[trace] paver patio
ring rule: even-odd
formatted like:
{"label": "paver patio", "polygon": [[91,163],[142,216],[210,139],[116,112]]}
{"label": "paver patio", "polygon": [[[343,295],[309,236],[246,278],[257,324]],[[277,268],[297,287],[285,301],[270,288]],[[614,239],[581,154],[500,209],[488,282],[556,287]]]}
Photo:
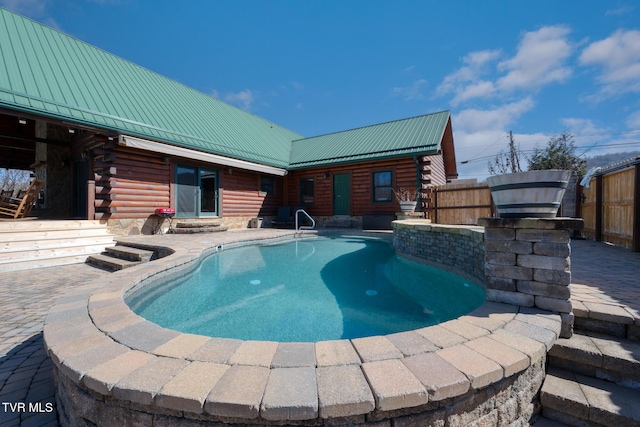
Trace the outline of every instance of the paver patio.
{"label": "paver patio", "polygon": [[[107,278],[111,273],[86,265],[80,264],[69,266],[27,270],[6,274],[0,277],[0,299],[2,303],[0,314],[0,403],[36,403],[38,411],[21,410],[13,412],[7,404],[0,407],[0,427],[15,426],[57,426],[51,363],[44,350],[42,339],[42,332],[45,316],[52,304],[70,290],[85,287],[87,283],[97,283],[92,279]],[[577,310],[591,311],[594,316],[629,316],[632,320],[640,311],[640,287],[637,282],[640,275],[640,254],[606,244],[574,239],[572,243],[572,299]],[[212,240],[224,242],[226,232],[218,236],[141,236],[137,238],[156,245],[169,244],[211,246]],[[236,237],[241,233],[246,233],[248,238],[257,231],[229,232]],[[272,238],[278,231],[259,230]]]}

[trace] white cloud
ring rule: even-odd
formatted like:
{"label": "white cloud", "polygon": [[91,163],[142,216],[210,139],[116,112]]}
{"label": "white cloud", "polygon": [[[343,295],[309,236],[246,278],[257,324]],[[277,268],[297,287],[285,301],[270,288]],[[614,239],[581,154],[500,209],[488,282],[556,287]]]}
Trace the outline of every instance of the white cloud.
{"label": "white cloud", "polygon": [[482,50],[469,53],[461,61],[465,64],[454,72],[445,77],[436,90],[436,96],[454,94],[450,102],[454,107],[473,99],[486,99],[512,94],[516,90],[533,91],[547,84],[566,81],[573,73],[566,63],[574,48],[568,39],[571,30],[565,26],[547,26],[535,31],[524,32],[515,55],[511,58],[497,62],[503,55],[503,50]]}
{"label": "white cloud", "polygon": [[2,6],[17,13],[33,17],[38,16],[44,15],[46,7],[48,0],[0,0],[0,6]]}
{"label": "white cloud", "polygon": [[579,58],[581,64],[599,67],[601,71],[598,79],[601,85],[600,90],[592,98],[597,100],[625,93],[640,93],[640,31],[634,30],[618,30],[609,37],[592,43],[583,50]]}
{"label": "white cloud", "polygon": [[474,97],[491,95],[493,92],[493,83],[482,80],[482,76],[488,72],[488,65],[499,57],[501,51],[497,50],[484,50],[469,53],[461,60],[466,64],[459,69],[445,77],[443,81],[436,89],[436,95],[441,96],[450,93],[455,94],[451,104],[456,105],[460,102],[470,99]]}
{"label": "white cloud", "polygon": [[594,136],[604,134],[609,132],[605,129],[598,128],[596,124],[590,119],[572,118],[564,118],[561,120],[567,131],[574,135],[585,135]]}
{"label": "white cloud", "polygon": [[634,8],[630,6],[621,6],[620,8],[608,10],[605,12],[605,16],[618,16],[627,14],[632,12]]}
{"label": "white cloud", "polygon": [[303,84],[298,82],[293,82],[292,80],[291,84],[294,89],[299,90],[304,90],[305,88]]}
{"label": "white cloud", "polygon": [[426,84],[428,80],[422,79],[418,79],[409,86],[401,87],[396,87],[392,88],[390,96],[393,97],[401,97],[405,101],[413,100],[418,99],[423,99],[424,97],[421,91],[422,86]]}
{"label": "white cloud", "polygon": [[640,130],[640,111],[636,111],[628,116],[626,122],[627,127],[631,129],[635,129]]}
{"label": "white cloud", "polygon": [[239,107],[248,112],[255,100],[252,92],[249,88],[244,90],[236,93],[229,93],[225,96],[224,100]]}
{"label": "white cloud", "polygon": [[505,76],[499,78],[496,84],[502,90],[508,91],[518,89],[534,89],[549,83],[566,81],[572,74],[571,69],[565,65],[573,50],[568,38],[571,29],[565,26],[560,25],[544,27],[539,30],[525,33],[518,47],[518,51],[514,57],[499,64],[498,69],[508,72]]}
{"label": "white cloud", "polygon": [[488,81],[479,81],[460,88],[451,102],[452,106],[456,106],[463,102],[476,98],[483,98],[488,97],[494,94],[496,90],[494,84]]}
{"label": "white cloud", "polygon": [[522,115],[533,108],[535,104],[531,98],[527,97],[517,102],[507,104],[491,110],[467,109],[455,115],[454,119],[456,128],[469,132],[474,132],[497,129],[503,131],[506,129]]}
{"label": "white cloud", "polygon": [[[506,149],[510,127],[524,114],[532,109],[535,104],[531,98],[526,98],[516,102],[487,110],[471,109],[464,110],[453,116],[454,136],[458,161],[469,161],[464,164],[459,164],[458,171],[460,178],[477,178],[482,179],[489,175],[487,168],[488,161],[500,151]],[[520,145],[525,141],[530,142],[533,138],[521,138],[517,137],[516,141]]]}

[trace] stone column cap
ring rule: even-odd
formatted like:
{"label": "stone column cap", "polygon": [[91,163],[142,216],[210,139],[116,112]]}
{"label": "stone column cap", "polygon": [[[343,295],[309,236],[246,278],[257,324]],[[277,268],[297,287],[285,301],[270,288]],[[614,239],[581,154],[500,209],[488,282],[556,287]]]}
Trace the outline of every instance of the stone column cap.
{"label": "stone column cap", "polygon": [[584,221],[580,218],[559,217],[555,218],[478,218],[478,225],[480,226],[494,228],[525,228],[532,229],[555,230],[567,229],[574,230],[581,230],[584,226]]}

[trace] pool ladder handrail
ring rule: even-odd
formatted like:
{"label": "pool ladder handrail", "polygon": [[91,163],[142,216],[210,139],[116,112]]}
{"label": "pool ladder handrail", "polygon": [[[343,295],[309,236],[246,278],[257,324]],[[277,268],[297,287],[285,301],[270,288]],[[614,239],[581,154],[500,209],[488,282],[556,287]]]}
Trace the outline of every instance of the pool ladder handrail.
{"label": "pool ladder handrail", "polygon": [[[316,224],[314,219],[303,209],[299,209],[295,211],[295,229],[296,231],[303,230],[311,230],[315,228]],[[303,213],[306,217],[310,219],[313,225],[309,226],[299,225],[299,213]]]}

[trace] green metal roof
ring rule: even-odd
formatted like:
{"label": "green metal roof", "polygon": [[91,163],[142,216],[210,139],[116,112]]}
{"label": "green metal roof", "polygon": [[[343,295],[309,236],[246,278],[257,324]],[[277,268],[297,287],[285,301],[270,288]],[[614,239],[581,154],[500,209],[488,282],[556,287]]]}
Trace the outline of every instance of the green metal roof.
{"label": "green metal roof", "polygon": [[289,168],[293,169],[364,160],[391,158],[401,156],[423,154],[435,154],[440,148],[440,144],[450,116],[450,111],[436,113],[405,119],[314,137],[294,141]]}
{"label": "green metal roof", "polygon": [[0,107],[30,113],[149,139],[201,151],[288,169],[438,152],[450,115],[447,111],[304,139],[301,135],[211,97],[93,46],[0,7]]}
{"label": "green metal roof", "polygon": [[152,139],[185,147],[279,167],[286,167],[289,161],[291,141],[303,136],[204,94],[88,44],[4,9],[0,7],[0,105],[10,109],[27,112]]}

